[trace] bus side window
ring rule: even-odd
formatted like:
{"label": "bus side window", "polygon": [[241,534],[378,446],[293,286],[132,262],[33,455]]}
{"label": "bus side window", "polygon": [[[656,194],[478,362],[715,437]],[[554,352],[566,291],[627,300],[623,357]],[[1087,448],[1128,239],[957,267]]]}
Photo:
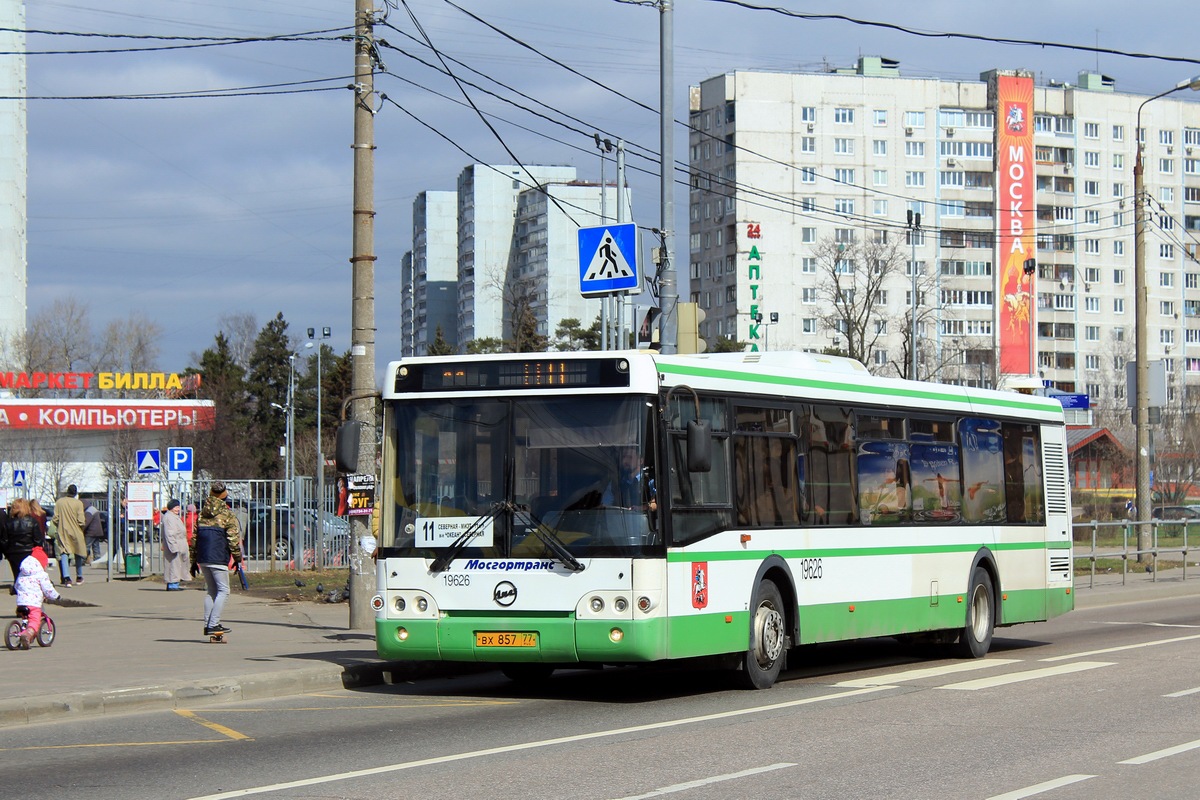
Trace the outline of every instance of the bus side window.
{"label": "bus side window", "polygon": [[813,406],[806,422],[809,445],[808,473],[809,495],[811,502],[809,521],[814,525],[831,525],[835,526],[856,524],[859,518],[854,457],[854,435],[853,412],[848,408],[833,406]]}

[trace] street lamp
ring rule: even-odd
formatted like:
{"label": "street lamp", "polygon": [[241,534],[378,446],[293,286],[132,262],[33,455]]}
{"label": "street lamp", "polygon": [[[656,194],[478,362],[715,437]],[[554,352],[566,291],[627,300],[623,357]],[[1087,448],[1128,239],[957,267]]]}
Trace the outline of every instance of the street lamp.
{"label": "street lamp", "polygon": [[[314,563],[317,568],[321,566],[322,547],[324,534],[324,515],[325,503],[324,480],[324,463],[322,431],[322,370],[321,363],[323,340],[331,337],[331,327],[322,327],[320,340],[316,340],[317,368],[317,459],[316,471],[318,500],[316,522],[317,531],[314,537]],[[309,340],[305,345],[306,349],[314,347],[316,328],[308,328],[307,333]]]}
{"label": "street lamp", "polygon": [[[1136,332],[1135,356],[1136,360],[1135,373],[1136,474],[1135,507],[1138,519],[1150,520],[1149,448],[1148,293],[1146,274],[1145,237],[1147,208],[1145,198],[1141,116],[1143,108],[1150,102],[1183,89],[1200,90],[1200,76],[1196,76],[1141,102],[1136,112],[1134,173],[1135,249],[1135,310]],[[1150,524],[1138,524],[1138,545],[1139,553],[1150,548]]]}

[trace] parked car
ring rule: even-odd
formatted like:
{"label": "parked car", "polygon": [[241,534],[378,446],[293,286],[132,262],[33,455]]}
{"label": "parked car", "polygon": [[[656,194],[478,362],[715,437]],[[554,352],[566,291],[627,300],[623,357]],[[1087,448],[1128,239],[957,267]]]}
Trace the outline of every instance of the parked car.
{"label": "parked car", "polygon": [[1152,511],[1152,518],[1163,520],[1194,521],[1200,521],[1200,508],[1194,506],[1176,505],[1171,506],[1163,506],[1155,507]]}

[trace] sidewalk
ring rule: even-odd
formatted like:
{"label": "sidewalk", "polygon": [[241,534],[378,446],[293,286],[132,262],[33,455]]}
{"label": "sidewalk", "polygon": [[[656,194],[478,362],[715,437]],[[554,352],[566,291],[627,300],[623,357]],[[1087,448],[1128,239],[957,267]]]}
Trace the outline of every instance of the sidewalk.
{"label": "sidewalk", "polygon": [[[180,708],[370,685],[428,676],[456,674],[473,665],[383,662],[375,654],[373,630],[348,631],[349,608],[346,603],[277,602],[251,597],[233,589],[224,610],[222,623],[233,630],[224,644],[212,644],[202,634],[203,591],[197,588],[169,593],[156,578],[105,581],[104,569],[89,569],[84,585],[62,590],[66,604],[46,606],[58,629],[52,648],[33,646],[30,651],[9,651],[0,645],[0,727],[94,715]],[[1180,569],[1161,573],[1155,583],[1148,574],[1130,574],[1127,586],[1111,574],[1089,590],[1086,578],[1077,581],[1076,604],[1079,609],[1181,596],[1200,596],[1200,568],[1189,568],[1189,579],[1183,582]]]}
{"label": "sidewalk", "polygon": [[[387,664],[376,657],[373,630],[349,631],[349,605],[305,601],[274,602],[231,591],[221,621],[232,630],[224,644],[211,643],[202,635],[203,591],[199,587],[170,593],[157,578],[105,581],[105,569],[88,568],[83,585],[60,589],[64,603],[45,606],[56,625],[57,636],[49,649],[34,644],[30,651],[9,651],[0,644],[0,727],[59,718],[201,705],[381,683],[393,669],[407,676],[420,673],[421,665]],[[6,605],[0,620],[6,629],[16,604],[2,588]]]}

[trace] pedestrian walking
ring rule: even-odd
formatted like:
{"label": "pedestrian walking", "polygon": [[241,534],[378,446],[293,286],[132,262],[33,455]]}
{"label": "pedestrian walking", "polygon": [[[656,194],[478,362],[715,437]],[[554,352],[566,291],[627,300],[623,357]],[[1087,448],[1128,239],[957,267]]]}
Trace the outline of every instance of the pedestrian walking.
{"label": "pedestrian walking", "polygon": [[180,583],[186,579],[188,569],[189,547],[185,522],[179,515],[180,501],[172,498],[168,503],[161,516],[162,531],[161,542],[164,559],[164,580],[167,590],[182,590]]}
{"label": "pedestrian walking", "polygon": [[69,578],[69,561],[73,556],[75,569],[75,583],[83,583],[83,566],[88,560],[88,548],[85,536],[85,529],[87,518],[83,504],[77,497],[78,490],[76,484],[70,484],[62,497],[58,498],[55,505],[55,521],[58,531],[58,537],[60,565],[64,586],[73,585]]}
{"label": "pedestrian walking", "polygon": [[19,578],[22,563],[41,542],[44,537],[36,519],[33,517],[29,500],[25,498],[17,498],[12,502],[9,513],[9,522],[7,530],[7,543],[5,549],[5,555],[11,567],[15,580]]}
{"label": "pedestrian walking", "polygon": [[231,560],[234,565],[241,563],[240,530],[237,518],[226,503],[227,489],[222,482],[214,482],[210,488],[210,495],[205,499],[200,512],[195,537],[190,549],[191,574],[194,578],[203,571],[206,589],[204,608],[204,635],[223,634],[230,630],[221,624],[221,613],[229,591],[229,573]]}
{"label": "pedestrian walking", "polygon": [[87,563],[97,563],[103,559],[105,542],[107,538],[103,517],[93,504],[89,504],[85,510],[85,516],[84,533],[86,549]]}

